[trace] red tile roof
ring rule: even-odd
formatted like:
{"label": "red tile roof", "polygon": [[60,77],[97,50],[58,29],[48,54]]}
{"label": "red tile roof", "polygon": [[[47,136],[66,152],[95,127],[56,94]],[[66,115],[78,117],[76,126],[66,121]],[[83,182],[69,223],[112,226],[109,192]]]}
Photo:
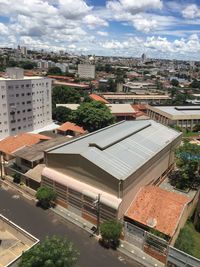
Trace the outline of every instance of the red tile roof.
{"label": "red tile roof", "polygon": [[100,96],[95,94],[90,94],[89,97],[93,100],[101,102],[106,104],[110,104],[109,103],[107,100]]}
{"label": "red tile roof", "polygon": [[25,146],[32,145],[38,143],[42,140],[48,140],[52,138],[39,134],[24,133],[14,136],[10,136],[0,141],[0,151],[1,151],[7,154],[11,154],[17,150]]}
{"label": "red tile roof", "polygon": [[67,122],[63,124],[56,130],[62,131],[64,132],[69,130],[82,134],[86,132],[83,128],[75,124],[70,122]]}
{"label": "red tile roof", "polygon": [[171,237],[174,235],[175,231],[180,219],[180,217],[185,206],[190,200],[189,198],[180,194],[172,192],[167,191],[158,187],[150,185],[142,188],[138,193],[132,203],[125,215],[127,217],[146,226],[152,227],[157,230]]}

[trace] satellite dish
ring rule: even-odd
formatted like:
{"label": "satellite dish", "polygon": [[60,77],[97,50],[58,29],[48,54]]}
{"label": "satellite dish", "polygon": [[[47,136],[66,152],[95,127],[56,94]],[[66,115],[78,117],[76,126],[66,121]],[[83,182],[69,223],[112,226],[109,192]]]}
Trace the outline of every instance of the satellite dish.
{"label": "satellite dish", "polygon": [[153,228],[157,225],[157,221],[156,218],[154,218],[150,217],[149,219],[148,217],[147,224],[148,226],[152,228]]}

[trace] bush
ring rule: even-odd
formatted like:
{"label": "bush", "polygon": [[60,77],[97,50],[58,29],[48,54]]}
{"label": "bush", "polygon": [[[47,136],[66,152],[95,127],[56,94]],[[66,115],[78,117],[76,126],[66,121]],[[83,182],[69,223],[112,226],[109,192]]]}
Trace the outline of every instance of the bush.
{"label": "bush", "polygon": [[53,189],[48,187],[43,186],[41,187],[37,190],[36,197],[38,200],[41,207],[45,209],[49,208],[51,206],[51,202],[56,200],[56,193]]}
{"label": "bush", "polygon": [[21,180],[21,175],[18,173],[14,173],[13,176],[13,182],[19,184],[20,184]]}
{"label": "bush", "polygon": [[175,243],[175,247],[182,251],[191,255],[193,255],[194,242],[193,238],[193,234],[191,230],[189,229],[191,228],[185,228],[181,229],[180,233]]}
{"label": "bush", "polygon": [[100,231],[102,238],[101,242],[104,246],[109,247],[111,247],[115,249],[119,244],[119,240],[122,230],[122,224],[119,222],[115,220],[110,220],[103,222],[100,226]]}

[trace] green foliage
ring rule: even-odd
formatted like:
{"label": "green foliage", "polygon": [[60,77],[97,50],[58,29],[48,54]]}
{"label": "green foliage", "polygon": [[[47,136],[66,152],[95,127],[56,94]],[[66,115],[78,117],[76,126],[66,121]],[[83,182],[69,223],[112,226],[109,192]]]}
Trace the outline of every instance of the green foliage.
{"label": "green foliage", "polygon": [[103,240],[109,243],[114,242],[116,244],[118,243],[122,230],[122,224],[119,222],[115,220],[110,220],[103,222],[100,226],[100,232]]}
{"label": "green foliage", "polygon": [[62,74],[62,72],[60,68],[58,67],[53,67],[49,68],[49,69],[47,74],[50,75],[58,75]]}
{"label": "green foliage", "polygon": [[198,124],[194,126],[193,129],[194,132],[199,132],[200,130],[200,124]]}
{"label": "green foliage", "polygon": [[193,235],[191,229],[189,228],[184,228],[180,230],[180,233],[175,243],[175,247],[182,251],[187,253],[191,255],[193,255],[194,243]]}
{"label": "green foliage", "polygon": [[19,184],[20,184],[21,180],[21,175],[18,173],[14,173],[13,176],[13,182]]}
{"label": "green foliage", "polygon": [[80,93],[76,89],[67,87],[65,86],[57,86],[53,89],[52,96],[52,101],[54,105],[57,104],[75,103],[80,103],[81,99]]}
{"label": "green foliage", "polygon": [[200,164],[200,146],[193,144],[188,143],[190,142],[186,142],[176,150],[176,164],[178,168],[178,170],[174,171],[170,176],[170,180],[172,184],[173,185],[174,185],[178,188],[184,190],[191,188],[195,188],[199,186],[200,180],[200,172],[199,168]]}
{"label": "green foliage", "polygon": [[28,251],[22,254],[22,257],[18,267],[72,267],[76,264],[79,253],[75,249],[72,243],[70,242],[65,238],[54,236],[50,238],[46,238],[42,243],[35,246]]}
{"label": "green foliage", "polygon": [[46,209],[50,207],[51,201],[55,201],[56,199],[56,193],[53,189],[48,187],[43,186],[39,188],[38,189],[36,193],[36,198],[38,199],[39,203],[42,207]]}
{"label": "green foliage", "polygon": [[91,101],[93,102],[86,102],[81,104],[75,112],[74,110],[74,117],[73,119],[76,124],[81,126],[86,129],[90,132],[95,131],[110,125],[114,123],[115,119],[113,115],[111,113],[108,107],[104,104],[100,102],[96,101]]}
{"label": "green foliage", "polygon": [[21,68],[28,70],[35,69],[33,68],[37,66],[36,63],[35,63],[28,61],[23,62],[25,61],[21,61],[19,65]]}
{"label": "green foliage", "polygon": [[179,86],[179,81],[176,79],[172,79],[171,81],[171,85],[177,87]]}
{"label": "green foliage", "polygon": [[159,231],[153,228],[151,228],[150,231],[150,233],[154,235],[160,237],[158,238],[166,239],[166,235],[163,233],[162,233]]}
{"label": "green foliage", "polygon": [[193,79],[193,81],[190,85],[191,88],[200,88],[200,81],[199,81],[195,79],[194,81]]}
{"label": "green foliage", "polygon": [[60,107],[56,107],[54,110],[53,108],[52,115],[53,120],[55,120],[61,123],[63,123],[71,120],[71,117],[72,113],[71,109],[65,107],[59,106]]}

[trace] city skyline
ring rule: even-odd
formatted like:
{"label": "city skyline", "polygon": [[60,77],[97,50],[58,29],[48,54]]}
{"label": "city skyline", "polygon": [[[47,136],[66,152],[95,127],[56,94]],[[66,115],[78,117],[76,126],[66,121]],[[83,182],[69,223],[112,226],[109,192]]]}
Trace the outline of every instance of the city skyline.
{"label": "city skyline", "polygon": [[26,46],[31,49],[43,49],[53,51],[65,50],[67,52],[81,54],[93,54],[109,56],[127,56],[139,57],[142,53],[146,53],[148,57],[157,58],[163,58],[189,60],[200,60],[200,1],[172,1],[150,0],[132,1],[134,0],[90,0],[86,1],[82,0],[31,0],[27,2],[23,1],[18,2],[11,0],[6,1],[0,0],[0,38],[1,46],[16,47],[18,43],[22,46]]}

